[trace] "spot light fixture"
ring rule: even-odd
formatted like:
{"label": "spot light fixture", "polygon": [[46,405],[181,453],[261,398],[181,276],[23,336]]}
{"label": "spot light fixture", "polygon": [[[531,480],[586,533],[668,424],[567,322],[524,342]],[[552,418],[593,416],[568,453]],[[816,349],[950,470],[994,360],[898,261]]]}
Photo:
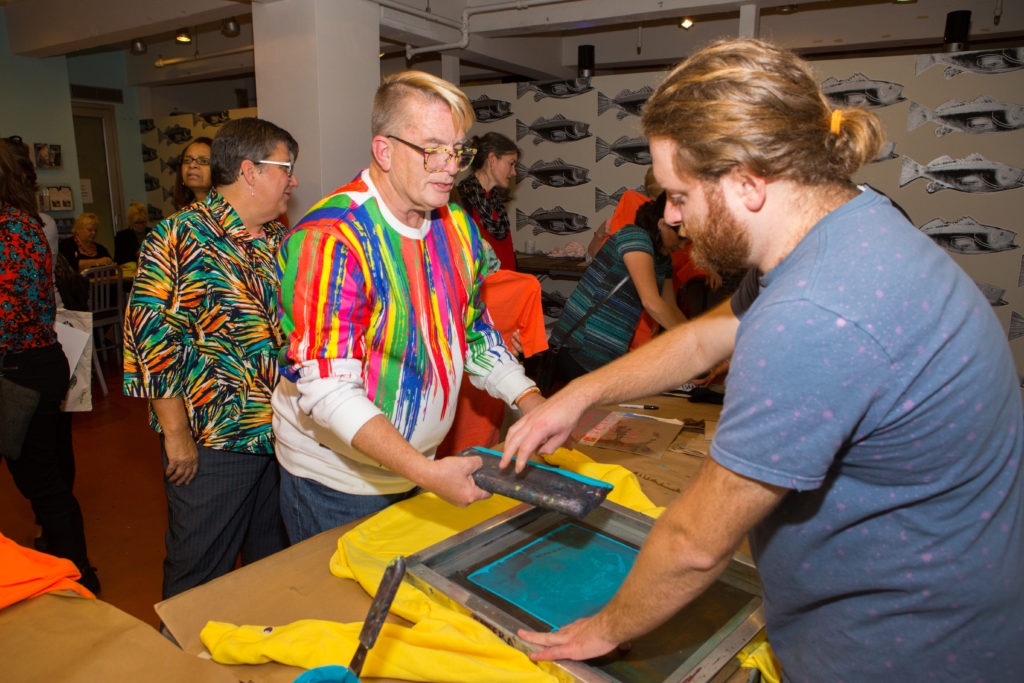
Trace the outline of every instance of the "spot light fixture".
{"label": "spot light fixture", "polygon": [[146,53],[148,48],[147,44],[142,38],[136,38],[131,41],[130,48],[130,53],[134,55],[141,55]]}
{"label": "spot light fixture", "polygon": [[237,37],[240,33],[240,26],[235,17],[231,17],[223,21],[221,28],[221,33],[226,37]]}
{"label": "spot light fixture", "polygon": [[175,41],[179,43],[187,44],[192,42],[192,38],[187,28],[183,28],[178,30],[175,37]]}
{"label": "spot light fixture", "polygon": [[684,17],[680,23],[680,27],[685,30],[689,30],[695,23],[693,19],[689,17]]}

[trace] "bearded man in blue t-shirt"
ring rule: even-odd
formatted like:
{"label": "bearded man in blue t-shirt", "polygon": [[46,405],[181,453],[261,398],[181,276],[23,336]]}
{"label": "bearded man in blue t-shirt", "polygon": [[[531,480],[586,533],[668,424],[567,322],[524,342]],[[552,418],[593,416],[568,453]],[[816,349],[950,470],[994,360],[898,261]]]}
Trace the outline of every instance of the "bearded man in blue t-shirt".
{"label": "bearded man in blue t-shirt", "polygon": [[587,407],[659,393],[732,356],[724,407],[710,454],[696,480],[658,520],[621,590],[600,613],[550,634],[521,633],[522,637],[544,647],[534,659],[587,658],[602,654],[668,619],[712,583],[748,535],[764,588],[767,633],[787,681],[1024,681],[1018,654],[1024,644],[1024,423],[1019,387],[1004,333],[985,298],[964,272],[879,193],[854,186],[849,177],[876,154],[885,137],[877,117],[862,109],[831,110],[807,64],[792,54],[754,39],[716,42],[674,69],[649,100],[642,116],[657,179],[669,194],[665,218],[694,241],[694,254],[719,270],[752,268],[752,275],[734,299],[694,321],[669,331],[636,352],[575,381],[509,430],[505,460],[557,448]]}

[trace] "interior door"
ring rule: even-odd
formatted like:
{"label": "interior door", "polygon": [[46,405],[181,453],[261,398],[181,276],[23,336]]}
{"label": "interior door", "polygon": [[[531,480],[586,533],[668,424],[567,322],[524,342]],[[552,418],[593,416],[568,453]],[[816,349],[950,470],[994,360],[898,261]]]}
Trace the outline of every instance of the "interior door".
{"label": "interior door", "polygon": [[83,188],[83,201],[82,212],[92,212],[100,217],[100,227],[96,240],[114,254],[114,233],[126,225],[124,218],[125,210],[118,156],[115,113],[112,105],[89,104],[74,102],[72,108],[78,162]]}

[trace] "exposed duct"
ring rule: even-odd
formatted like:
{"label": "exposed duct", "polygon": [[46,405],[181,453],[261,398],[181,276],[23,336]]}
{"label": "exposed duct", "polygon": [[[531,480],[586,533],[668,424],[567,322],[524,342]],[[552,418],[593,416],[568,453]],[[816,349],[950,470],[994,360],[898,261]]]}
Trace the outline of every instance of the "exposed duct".
{"label": "exposed duct", "polygon": [[206,54],[199,54],[189,57],[184,57],[164,59],[162,58],[155,61],[153,66],[160,68],[172,65],[199,61],[214,58],[254,51],[254,45],[250,45]]}

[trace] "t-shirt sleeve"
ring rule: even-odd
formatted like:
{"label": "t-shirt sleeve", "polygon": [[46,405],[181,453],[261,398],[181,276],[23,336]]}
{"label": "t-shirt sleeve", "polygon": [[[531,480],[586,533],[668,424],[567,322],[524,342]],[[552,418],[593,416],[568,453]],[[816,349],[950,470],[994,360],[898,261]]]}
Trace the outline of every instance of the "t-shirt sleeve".
{"label": "t-shirt sleeve", "polygon": [[835,459],[848,445],[856,432],[871,428],[860,423],[885,384],[892,362],[868,332],[829,310],[800,300],[768,305],[751,312],[742,320],[732,360],[725,403],[710,453],[714,460],[733,472],[770,484],[799,491],[821,487]]}
{"label": "t-shirt sleeve", "polygon": [[635,225],[627,225],[617,232],[612,237],[615,243],[615,247],[620,257],[630,252],[637,251],[642,251],[654,257],[655,256],[652,242],[648,234],[641,228]]}
{"label": "t-shirt sleeve", "polygon": [[757,268],[749,268],[741,280],[737,289],[732,296],[730,300],[730,305],[733,313],[737,318],[741,318],[751,306],[758,295],[760,290],[759,275]]}

